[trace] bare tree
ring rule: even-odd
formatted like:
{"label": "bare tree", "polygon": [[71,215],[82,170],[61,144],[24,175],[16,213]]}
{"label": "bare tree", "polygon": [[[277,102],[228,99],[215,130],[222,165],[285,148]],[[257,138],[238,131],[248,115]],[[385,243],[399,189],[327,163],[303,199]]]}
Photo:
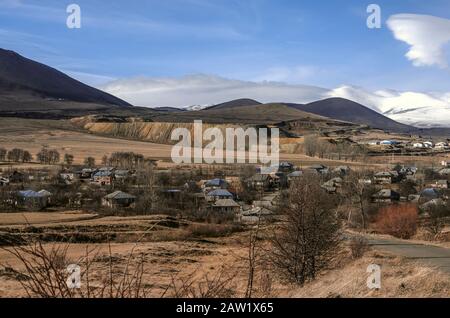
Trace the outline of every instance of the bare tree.
{"label": "bare tree", "polygon": [[72,154],[66,153],[64,156],[64,163],[69,166],[71,166],[73,164],[74,160],[74,156]]}
{"label": "bare tree", "polygon": [[306,176],[295,181],[292,185],[290,191],[289,203],[283,212],[285,220],[274,234],[272,238],[271,261],[282,277],[289,281],[302,285],[308,281],[315,279],[318,272],[330,266],[337,253],[341,239],[339,222],[333,210],[334,206],[332,197],[321,188],[319,180],[313,176]]}
{"label": "bare tree", "polygon": [[308,135],[304,137],[304,146],[305,154],[308,156],[313,157],[315,156],[317,152],[318,144],[319,139],[318,139],[317,135]]}
{"label": "bare tree", "polygon": [[96,162],[95,158],[91,157],[88,157],[84,159],[84,164],[89,167],[91,167],[89,168],[95,167]]}
{"label": "bare tree", "polygon": [[[359,212],[361,220],[361,225],[364,230],[367,226],[367,218],[366,207],[374,191],[373,187],[366,182],[367,176],[364,172],[352,171],[346,179],[344,185],[344,192],[346,196],[350,202],[351,206],[356,208]],[[348,215],[348,222],[350,223],[352,219],[352,208],[350,208]]]}
{"label": "bare tree", "polygon": [[7,150],[4,148],[0,148],[0,161],[4,161],[6,160]]}

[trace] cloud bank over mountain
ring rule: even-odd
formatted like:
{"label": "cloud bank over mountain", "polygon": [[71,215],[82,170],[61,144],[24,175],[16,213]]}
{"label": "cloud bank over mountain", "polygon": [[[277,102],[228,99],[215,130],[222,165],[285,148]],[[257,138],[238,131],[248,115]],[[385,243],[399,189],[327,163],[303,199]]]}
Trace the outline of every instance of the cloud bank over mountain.
{"label": "cloud bank over mountain", "polygon": [[450,93],[427,93],[407,91],[403,92],[392,90],[386,90],[370,91],[360,87],[346,85],[330,89],[315,86],[286,84],[278,82],[254,82],[229,79],[212,75],[190,75],[176,78],[150,78],[144,77],[116,80],[105,85],[100,88],[135,105],[150,107],[163,107],[167,106],[184,108],[195,105],[208,106],[239,98],[250,98],[263,102],[272,102],[307,103],[331,97],[340,97],[352,100],[366,106],[399,122],[420,127],[450,127]]}

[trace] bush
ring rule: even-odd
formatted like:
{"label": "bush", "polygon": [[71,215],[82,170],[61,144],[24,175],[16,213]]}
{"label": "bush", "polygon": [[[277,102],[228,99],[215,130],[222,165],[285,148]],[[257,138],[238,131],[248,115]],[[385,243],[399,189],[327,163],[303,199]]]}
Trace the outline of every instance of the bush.
{"label": "bush", "polygon": [[369,245],[367,240],[364,237],[360,236],[356,236],[358,237],[353,237],[350,242],[350,247],[352,258],[355,259],[361,258],[369,249]]}
{"label": "bush", "polygon": [[398,238],[405,239],[409,239],[416,234],[417,229],[418,211],[417,206],[410,204],[403,205],[394,205],[382,208],[379,212],[375,225],[376,230],[383,234],[388,234]]}
{"label": "bush", "polygon": [[188,228],[189,233],[194,237],[202,238],[207,237],[222,237],[230,235],[236,232],[242,231],[242,227],[238,225],[230,225],[208,224],[191,224]]}

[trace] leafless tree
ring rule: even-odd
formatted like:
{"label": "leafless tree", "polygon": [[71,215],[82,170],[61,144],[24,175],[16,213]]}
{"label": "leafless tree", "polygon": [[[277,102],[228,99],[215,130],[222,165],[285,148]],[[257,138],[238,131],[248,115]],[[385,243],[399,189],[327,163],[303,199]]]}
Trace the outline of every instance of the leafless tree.
{"label": "leafless tree", "polygon": [[319,139],[318,139],[317,135],[308,135],[304,137],[304,150],[306,155],[312,157],[314,157],[315,156],[317,152],[318,144]]}
{"label": "leafless tree", "polygon": [[272,246],[270,260],[281,276],[287,280],[302,285],[308,281],[316,278],[318,272],[330,266],[338,252],[341,239],[339,222],[333,210],[334,206],[332,197],[321,188],[319,180],[314,176],[305,176],[292,183],[290,190],[289,203],[283,212],[285,220],[271,238]]}

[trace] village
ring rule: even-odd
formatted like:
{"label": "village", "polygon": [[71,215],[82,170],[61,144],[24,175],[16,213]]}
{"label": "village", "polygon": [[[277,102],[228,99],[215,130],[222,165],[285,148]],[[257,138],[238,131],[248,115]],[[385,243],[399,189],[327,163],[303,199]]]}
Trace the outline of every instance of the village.
{"label": "village", "polygon": [[[282,162],[278,165],[269,167],[250,165],[219,165],[179,166],[175,169],[158,168],[158,161],[147,159],[143,155],[132,153],[114,153],[110,158],[104,157],[101,165],[96,165],[94,159],[89,157],[84,160],[85,165],[73,165],[71,155],[66,155],[62,163],[52,162],[53,166],[43,168],[23,169],[0,168],[0,208],[2,212],[25,211],[47,211],[52,212],[73,209],[99,212],[105,215],[138,215],[155,213],[206,220],[217,220],[247,224],[255,224],[261,219],[269,221],[279,218],[279,211],[289,193],[289,187],[296,180],[309,176],[319,179],[322,187],[326,192],[341,198],[341,209],[349,211],[348,226],[359,226],[368,220],[358,220],[358,214],[374,222],[378,210],[385,205],[412,204],[417,206],[421,217],[426,218],[431,209],[446,208],[449,201],[450,161],[437,162],[429,167],[421,167],[393,164],[390,169],[378,170],[341,165],[330,167],[320,164],[298,167],[289,162]],[[361,202],[360,213],[355,213],[355,188]],[[16,149],[10,151],[17,153]]]}

